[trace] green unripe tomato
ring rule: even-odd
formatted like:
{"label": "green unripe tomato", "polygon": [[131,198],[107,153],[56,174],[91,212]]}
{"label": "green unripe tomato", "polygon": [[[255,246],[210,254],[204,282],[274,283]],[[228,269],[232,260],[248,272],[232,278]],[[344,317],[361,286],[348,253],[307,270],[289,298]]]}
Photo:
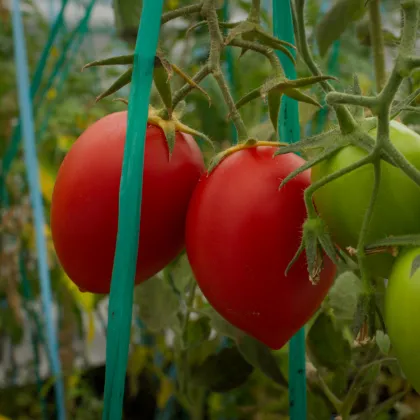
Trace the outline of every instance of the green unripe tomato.
{"label": "green unripe tomato", "polygon": [[420,248],[411,248],[401,252],[396,261],[392,269],[385,295],[385,321],[393,350],[397,358],[404,373],[417,392],[420,392],[420,280]]}
{"label": "green unripe tomato", "polygon": [[[369,205],[374,183],[374,171],[372,165],[366,165],[320,188],[314,195],[314,201],[318,212],[325,221],[334,240],[342,249],[350,246],[356,248],[365,213]],[[367,243],[371,243],[389,236],[393,236],[420,233],[420,188],[399,169],[383,161],[381,161],[381,183],[367,237]],[[420,170],[420,135],[399,122],[392,121],[390,128],[390,139],[395,146],[406,158],[411,164]],[[322,178],[344,168],[366,156],[367,152],[355,146],[347,146],[328,159],[313,167],[312,172],[312,183],[316,182]],[[390,254],[375,254],[368,257],[367,261],[368,267],[373,275],[387,278],[391,269],[394,259]],[[376,129],[369,132],[372,137],[376,138]]]}

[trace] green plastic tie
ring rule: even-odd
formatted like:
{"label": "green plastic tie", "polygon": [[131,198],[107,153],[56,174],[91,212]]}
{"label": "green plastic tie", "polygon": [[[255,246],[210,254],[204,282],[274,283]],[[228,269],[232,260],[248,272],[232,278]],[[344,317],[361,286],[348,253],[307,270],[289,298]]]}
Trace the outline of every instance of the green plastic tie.
{"label": "green plastic tie", "polygon": [[154,68],[154,59],[158,42],[163,4],[163,0],[145,0],[135,48],[132,80],[129,99],[127,136],[125,146],[120,189],[118,230],[108,312],[108,323],[106,357],[106,370],[103,420],[120,420],[122,416],[122,409],[126,371],[128,360],[132,313],[134,281],[137,257],[140,225],[145,139],[148,115],[148,111]]}
{"label": "green plastic tie", "polygon": [[[289,346],[289,400],[290,420],[307,420],[307,414],[306,373],[305,352],[305,335],[303,326],[290,341]],[[299,140],[300,136],[299,113],[298,102],[283,95],[279,117],[279,130],[281,142],[293,143]],[[291,6],[290,1],[280,0],[273,0],[273,25],[274,35],[279,38],[290,43],[295,44]],[[290,79],[296,79],[297,75],[296,70],[292,62],[283,53],[277,52],[280,59],[286,75]],[[297,54],[291,50],[292,54]]]}

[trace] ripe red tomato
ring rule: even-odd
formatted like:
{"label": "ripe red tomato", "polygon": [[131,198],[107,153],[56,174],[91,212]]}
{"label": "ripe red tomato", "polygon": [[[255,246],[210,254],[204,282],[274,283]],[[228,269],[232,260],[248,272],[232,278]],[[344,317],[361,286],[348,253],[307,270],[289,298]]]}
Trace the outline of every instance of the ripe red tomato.
{"label": "ripe red tomato", "polygon": [[418,321],[420,314],[420,272],[419,268],[420,260],[420,248],[408,248],[401,252],[396,259],[390,275],[388,284],[385,295],[385,319],[389,337],[392,345],[392,349],[396,356],[404,373],[415,389],[420,393],[420,325]]}
{"label": "ripe red tomato", "polygon": [[333,282],[336,267],[326,256],[320,282],[315,287],[309,280],[306,265],[306,257],[304,252],[285,277],[284,271],[300,245],[302,227],[306,214],[303,198],[303,191],[310,183],[310,173],[306,171],[295,178],[279,190],[279,184],[290,172],[301,166],[304,161],[298,156],[290,154],[273,157],[275,147],[259,146],[238,151],[227,157],[207,176],[202,176],[192,196],[187,217],[186,234],[186,249],[191,266],[199,286],[211,305],[229,322],[274,349],[279,349],[310,319],[320,305]]}
{"label": "ripe red tomato", "polygon": [[[95,293],[109,293],[116,241],[118,218],[119,189],[127,125],[127,112],[117,112],[109,115],[94,123],[76,141],[65,158],[59,170],[53,193],[51,211],[51,232],[57,255],[66,273],[80,289]],[[200,176],[205,170],[203,158],[199,148],[191,136],[177,132],[175,146],[170,161],[166,142],[162,129],[153,125],[147,125],[140,234],[136,279],[137,284],[149,278],[165,267],[184,248],[186,215],[190,198]]]}
{"label": "ripe red tomato", "polygon": [[[374,182],[374,171],[371,164],[358,169],[325,185],[314,194],[314,201],[320,215],[325,221],[334,240],[343,249],[349,246],[356,248],[364,216],[369,204]],[[371,243],[389,236],[396,236],[409,234],[420,233],[420,196],[418,186],[399,169],[385,162],[381,162],[381,181],[379,191],[367,237],[367,243]],[[390,127],[390,140],[394,145],[416,168],[420,170],[420,135],[398,122],[392,121]],[[312,168],[312,183],[328,175],[344,168],[366,156],[366,152],[354,146],[348,146]],[[373,254],[368,256],[367,260],[369,268],[374,275],[386,278],[391,270],[394,260],[390,254]],[[376,130],[372,130],[370,134],[376,139]]]}

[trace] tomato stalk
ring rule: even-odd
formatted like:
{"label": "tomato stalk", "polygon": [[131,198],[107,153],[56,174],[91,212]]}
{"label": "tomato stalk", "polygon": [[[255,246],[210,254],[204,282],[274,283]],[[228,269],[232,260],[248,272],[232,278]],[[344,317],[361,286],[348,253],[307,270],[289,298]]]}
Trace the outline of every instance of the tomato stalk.
{"label": "tomato stalk", "polygon": [[377,92],[380,92],[385,84],[386,80],[385,58],[384,41],[380,9],[380,0],[370,0],[369,4],[370,30],[370,34],[372,46],[375,71],[375,75]]}
{"label": "tomato stalk", "polygon": [[[314,76],[322,76],[322,72],[314,60],[310,51],[306,36],[304,6],[305,8],[305,0],[297,0],[295,9],[297,28],[297,35],[299,50],[305,63]],[[342,130],[343,134],[352,133],[357,126],[357,123],[347,108],[340,105],[333,107]],[[334,87],[327,81],[323,81],[319,83],[326,93],[335,91]]]}
{"label": "tomato stalk", "polygon": [[241,141],[248,139],[248,134],[247,129],[237,109],[229,88],[222,71],[220,63],[220,58],[221,52],[224,47],[223,35],[222,34],[219,27],[217,14],[214,0],[205,0],[203,6],[201,13],[206,18],[209,30],[210,38],[210,53],[208,65],[222,93],[229,110],[230,115],[238,134],[238,140]]}

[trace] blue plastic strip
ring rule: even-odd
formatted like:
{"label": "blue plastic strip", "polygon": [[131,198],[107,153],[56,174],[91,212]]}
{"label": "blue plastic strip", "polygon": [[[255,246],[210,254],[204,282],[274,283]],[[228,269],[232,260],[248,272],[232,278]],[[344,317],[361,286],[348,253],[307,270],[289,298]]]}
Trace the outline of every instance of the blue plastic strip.
{"label": "blue plastic strip", "polygon": [[56,96],[55,100],[51,101],[46,108],[45,114],[40,125],[37,131],[37,140],[41,141],[42,137],[48,126],[48,124],[56,102],[60,98],[70,71],[72,68],[77,55],[88,31],[88,23],[86,20],[81,27],[78,36],[75,40],[70,51],[67,55],[67,60],[62,70],[56,86]]}
{"label": "blue plastic strip", "polygon": [[91,0],[85,10],[85,15],[79,22],[75,29],[71,33],[68,39],[61,52],[61,54],[54,67],[50,75],[47,83],[43,89],[37,97],[35,111],[40,108],[40,106],[47,93],[52,86],[56,77],[59,73],[68,58],[68,51],[71,47],[77,37],[77,35],[87,31],[88,23],[92,12],[96,2],[96,0]]}
{"label": "blue plastic strip", "polygon": [[33,208],[36,237],[36,247],[38,255],[37,263],[39,276],[41,283],[41,296],[46,319],[48,350],[51,358],[53,374],[55,378],[55,393],[58,416],[58,420],[65,420],[64,389],[55,327],[52,316],[52,300],[50,279],[44,230],[45,223],[42,199],[39,182],[39,170],[35,145],[34,126],[32,111],[32,106],[27,60],[26,46],[19,0],[12,0],[12,12],[14,47],[20,112],[22,121],[24,156],[30,193],[31,203]]}
{"label": "blue plastic strip", "polygon": [[128,357],[132,314],[133,294],[138,247],[141,210],[145,138],[154,66],[154,60],[158,42],[163,4],[163,0],[145,0],[144,2],[134,55],[133,73],[128,108],[128,123],[119,196],[119,215],[117,239],[108,311],[108,326],[106,356],[106,369],[103,420],[121,420],[125,379]]}
{"label": "blue plastic strip", "polygon": [[[305,361],[305,338],[304,327],[290,340],[289,347],[289,407],[291,420],[307,420],[307,415],[306,366]],[[279,118],[279,130],[281,142],[293,143],[299,140],[300,134],[298,102],[288,97],[283,96]],[[280,0],[273,0],[273,28],[275,36],[290,43],[295,44],[293,22],[290,1]],[[292,62],[282,53],[278,51],[279,59],[280,59],[286,75],[290,79],[297,79],[296,71]]]}
{"label": "blue plastic strip", "polygon": [[[61,9],[54,24],[51,29],[49,36],[42,52],[33,76],[30,89],[30,94],[31,100],[33,100],[38,90],[41,83],[43,73],[52,47],[58,35],[64,19],[64,13],[69,0],[63,0]],[[17,155],[19,147],[21,135],[21,122],[20,118],[12,133],[11,139],[3,157],[2,163],[3,171],[3,178],[4,178],[8,171],[15,156]],[[4,179],[0,179],[1,191],[1,201],[8,204],[8,199],[5,187],[5,179]]]}

